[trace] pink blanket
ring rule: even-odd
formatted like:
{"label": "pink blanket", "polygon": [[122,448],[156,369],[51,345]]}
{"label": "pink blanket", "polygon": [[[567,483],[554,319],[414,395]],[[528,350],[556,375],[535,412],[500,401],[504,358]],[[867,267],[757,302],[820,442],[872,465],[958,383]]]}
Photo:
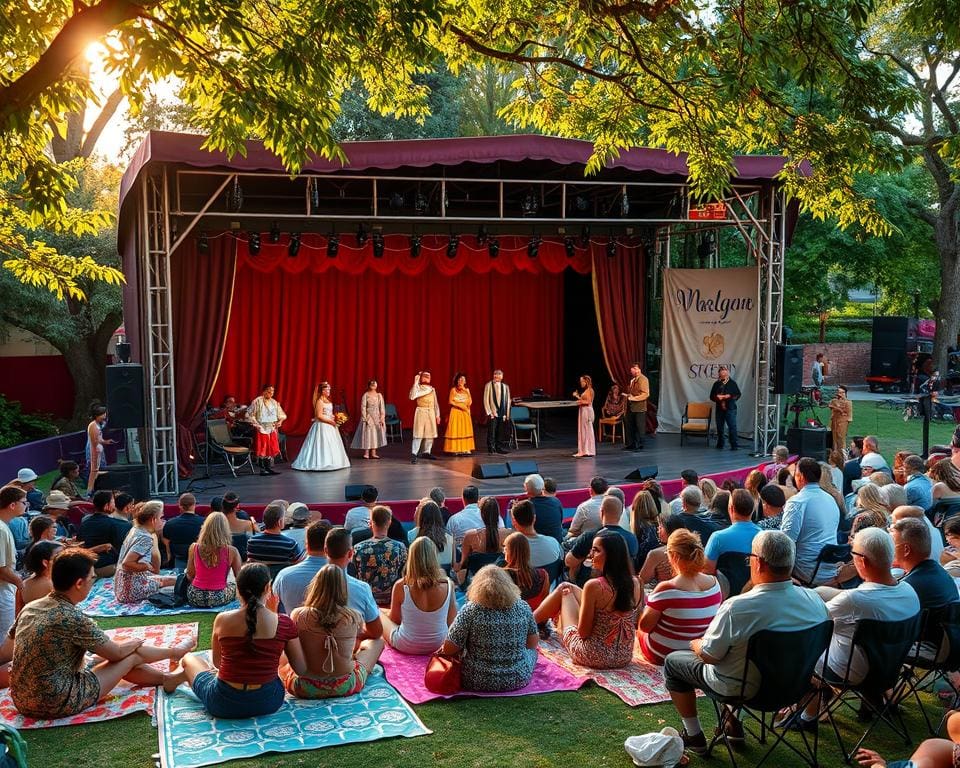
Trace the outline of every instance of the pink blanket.
{"label": "pink blanket", "polygon": [[538,657],[531,682],[524,688],[508,692],[481,692],[465,691],[450,695],[440,695],[427,690],[424,685],[424,676],[429,656],[415,656],[402,654],[388,647],[384,651],[380,659],[387,681],[408,701],[413,704],[420,704],[432,700],[457,696],[498,697],[510,697],[531,695],[559,691],[571,691],[579,689],[588,679],[584,676],[578,676],[563,669],[548,658],[542,655]]}

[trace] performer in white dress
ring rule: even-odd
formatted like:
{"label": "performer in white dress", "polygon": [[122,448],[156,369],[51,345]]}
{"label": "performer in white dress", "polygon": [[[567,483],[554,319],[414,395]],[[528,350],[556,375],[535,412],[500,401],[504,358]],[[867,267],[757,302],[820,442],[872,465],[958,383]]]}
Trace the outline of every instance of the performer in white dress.
{"label": "performer in white dress", "polygon": [[276,475],[280,473],[273,469],[274,458],[280,453],[279,440],[279,430],[287,415],[274,397],[275,390],[273,385],[267,384],[261,387],[261,394],[247,407],[246,418],[255,428],[253,448],[254,455],[261,469],[260,475]]}
{"label": "performer in white dress", "polygon": [[362,395],[359,414],[360,420],[351,445],[352,449],[364,449],[363,458],[381,459],[376,450],[387,444],[385,425],[385,409],[384,398],[378,391],[378,382],[373,379],[368,382],[367,391]]}
{"label": "performer in white dress", "polygon": [[437,428],[441,420],[440,409],[435,390],[431,385],[431,372],[423,371],[417,374],[409,395],[409,399],[415,401],[417,406],[414,415],[413,425],[412,456],[411,463],[416,464],[420,455],[419,451],[422,443],[423,449],[422,457],[432,460],[437,459],[431,452],[433,442],[438,434]]}
{"label": "performer in white dress", "polygon": [[299,455],[291,466],[294,470],[317,471],[326,471],[337,470],[349,467],[350,463],[334,415],[333,404],[330,399],[331,387],[328,382],[321,382],[313,393],[314,421],[305,439]]}

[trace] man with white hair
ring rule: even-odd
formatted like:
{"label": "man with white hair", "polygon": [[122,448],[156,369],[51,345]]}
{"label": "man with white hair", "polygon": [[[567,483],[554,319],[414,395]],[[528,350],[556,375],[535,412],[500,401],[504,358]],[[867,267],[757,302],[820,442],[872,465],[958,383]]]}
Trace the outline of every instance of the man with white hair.
{"label": "man with white hair", "polygon": [[681,504],[681,511],[678,515],[683,527],[699,535],[702,543],[705,547],[712,534],[721,528],[718,524],[699,513],[702,506],[702,493],[696,485],[689,485],[682,489],[680,496]]}
{"label": "man with white hair", "polygon": [[868,477],[874,472],[880,471],[892,475],[890,468],[883,456],[879,452],[878,437],[869,435],[863,438],[863,454],[860,460],[861,473],[863,477]]}
{"label": "man with white hair", "polygon": [[635,560],[638,550],[638,540],[632,532],[621,527],[619,523],[623,509],[623,503],[615,496],[605,495],[601,504],[601,527],[597,530],[584,533],[575,539],[571,548],[565,558],[565,563],[569,570],[570,578],[576,581],[578,572],[582,563],[588,558],[595,536],[605,530],[610,530],[621,536],[624,540],[631,560]]}
{"label": "man with white hair", "polygon": [[558,498],[544,495],[544,481],[541,475],[535,473],[527,476],[524,480],[524,488],[526,495],[534,505],[535,513],[535,529],[539,534],[553,537],[559,542],[563,542],[564,532],[562,527],[563,515],[563,508]]}
{"label": "man with white hair", "polygon": [[925,512],[931,508],[933,504],[932,491],[933,483],[925,474],[926,467],[922,458],[916,454],[905,457],[904,468],[906,475],[906,480],[903,486],[906,494],[905,504],[919,507]]}
{"label": "man with white hair", "polygon": [[904,487],[897,483],[893,482],[880,487],[880,496],[883,503],[891,513],[898,507],[907,505],[907,495]]}
{"label": "man with white hair", "polygon": [[945,547],[943,537],[941,530],[935,527],[919,506],[903,505],[895,508],[892,513],[891,518],[893,522],[906,519],[915,519],[923,523],[928,530],[930,539],[930,554],[927,556],[939,563]]}

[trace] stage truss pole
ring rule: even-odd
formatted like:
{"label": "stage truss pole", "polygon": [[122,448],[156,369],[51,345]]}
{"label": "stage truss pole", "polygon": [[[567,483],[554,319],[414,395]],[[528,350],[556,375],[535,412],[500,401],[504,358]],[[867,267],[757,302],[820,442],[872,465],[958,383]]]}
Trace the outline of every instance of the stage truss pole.
{"label": "stage truss pole", "polygon": [[146,433],[147,455],[151,458],[149,469],[151,495],[177,495],[179,488],[176,431],[173,341],[172,336],[172,305],[170,291],[170,248],[169,191],[166,166],[159,172],[145,175],[141,183],[143,219],[141,253],[142,273],[145,277],[147,335],[147,358],[145,362],[148,400]]}

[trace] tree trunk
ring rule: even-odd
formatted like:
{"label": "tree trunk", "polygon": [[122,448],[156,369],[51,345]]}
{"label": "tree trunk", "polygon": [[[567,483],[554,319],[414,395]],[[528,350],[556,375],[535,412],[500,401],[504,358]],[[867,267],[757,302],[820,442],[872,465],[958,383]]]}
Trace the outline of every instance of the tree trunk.
{"label": "tree trunk", "polygon": [[63,351],[63,357],[74,383],[74,399],[73,412],[66,428],[75,430],[83,429],[90,419],[90,408],[93,401],[105,403],[105,379],[104,364],[106,349],[96,358],[84,343],[69,348]]}
{"label": "tree trunk", "polygon": [[934,354],[935,365],[946,377],[948,358],[948,348],[957,345],[957,336],[960,331],[960,227],[958,227],[958,196],[960,189],[954,184],[950,195],[945,200],[941,197],[941,206],[934,229],[940,264],[941,287],[936,316],[936,327],[934,343]]}
{"label": "tree trunk", "polygon": [[824,312],[819,312],[819,343],[824,345],[825,341],[826,329],[828,317],[828,313]]}

